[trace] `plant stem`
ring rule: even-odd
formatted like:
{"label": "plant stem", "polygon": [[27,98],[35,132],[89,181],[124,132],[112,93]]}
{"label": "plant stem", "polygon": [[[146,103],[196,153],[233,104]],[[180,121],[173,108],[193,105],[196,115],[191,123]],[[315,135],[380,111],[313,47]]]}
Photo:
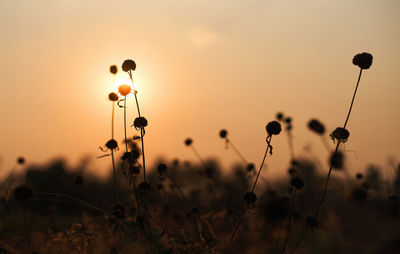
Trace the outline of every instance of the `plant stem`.
{"label": "plant stem", "polygon": [[231,243],[234,238],[235,235],[238,229],[244,218],[247,213],[248,209],[248,207],[246,207],[244,212],[241,215],[232,233],[230,238],[229,243]]}
{"label": "plant stem", "polygon": [[[268,150],[270,147],[269,143],[271,142],[272,136],[269,136],[269,141],[267,141],[268,145],[265,152],[263,159],[258,172],[257,175],[257,176],[253,185],[251,192],[254,192],[254,190],[258,181],[259,177],[263,167],[268,151]],[[267,138],[268,140],[268,137]]]}
{"label": "plant stem", "polygon": [[111,136],[113,140],[114,138],[114,117],[115,107],[115,103],[113,100],[112,109],[112,114],[111,129]]}
{"label": "plant stem", "polygon": [[127,97],[125,95],[124,102],[124,128],[125,140],[125,144],[126,152],[128,152],[128,143],[126,129],[126,101]]}
{"label": "plant stem", "polygon": [[363,69],[361,67],[360,70],[357,83],[356,86],[355,91],[354,91],[351,103],[348,114],[345,121],[343,129],[344,128],[345,128],[348,122],[349,118],[353,105],[356,94],[359,84],[361,78],[362,72]]}
{"label": "plant stem", "polygon": [[142,152],[143,166],[143,170],[144,182],[146,182],[146,177],[145,162],[145,158],[144,143],[144,128],[141,128],[141,136]]}
{"label": "plant stem", "polygon": [[115,163],[114,155],[114,151],[115,150],[111,149],[111,154],[113,170],[114,180],[115,189],[116,193],[116,199],[119,204],[120,199],[119,201],[119,198],[118,183],[116,170]]}

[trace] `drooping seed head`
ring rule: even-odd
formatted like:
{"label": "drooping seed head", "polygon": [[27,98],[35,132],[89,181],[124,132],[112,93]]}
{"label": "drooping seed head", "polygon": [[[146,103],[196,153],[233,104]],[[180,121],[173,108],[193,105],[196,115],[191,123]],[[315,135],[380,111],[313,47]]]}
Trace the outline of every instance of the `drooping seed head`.
{"label": "drooping seed head", "polygon": [[166,164],[162,163],[160,163],[157,168],[158,172],[160,176],[164,174],[167,170],[167,168],[168,168]]}
{"label": "drooping seed head", "polygon": [[330,134],[330,138],[338,140],[340,142],[346,142],[350,134],[348,130],[344,128],[340,127],[337,128]]}
{"label": "drooping seed head", "polygon": [[194,141],[190,138],[187,138],[184,142],[186,146],[190,146],[193,142]]}
{"label": "drooping seed head", "polygon": [[135,124],[133,124],[136,129],[140,129],[146,127],[148,124],[148,122],[146,118],[141,116],[142,117],[139,117],[135,118],[134,123]]}
{"label": "drooping seed head", "polygon": [[299,177],[295,176],[297,177],[294,177],[292,178],[290,184],[291,182],[291,186],[297,189],[298,189],[298,190],[303,188],[304,184],[303,180]]}
{"label": "drooping seed head", "polygon": [[133,60],[127,59],[129,60],[125,60],[122,65],[122,70],[126,72],[130,71],[134,71],[136,68],[136,64]]}
{"label": "drooping seed head", "polygon": [[110,73],[114,74],[113,75],[117,74],[118,70],[117,66],[115,65],[111,65],[109,69]]}
{"label": "drooping seed head", "polygon": [[81,175],[77,175],[79,176],[76,176],[74,180],[74,184],[78,186],[82,185],[84,181],[84,179]]}
{"label": "drooping seed head", "polygon": [[313,119],[309,121],[308,126],[310,130],[318,134],[319,135],[324,135],[325,133],[325,128],[323,124],[316,119]]}
{"label": "drooping seed head", "polygon": [[32,187],[30,185],[26,184],[22,184],[14,189],[14,193],[13,194],[14,196],[18,201],[25,202],[33,197],[34,191]]}
{"label": "drooping seed head", "polygon": [[219,136],[224,139],[225,138],[226,138],[228,133],[227,130],[224,129],[220,130],[219,135]]}
{"label": "drooping seed head", "polygon": [[365,52],[363,53],[362,53],[355,55],[352,62],[353,62],[353,64],[358,66],[362,69],[369,69],[372,64],[373,58],[374,57],[370,54]]}
{"label": "drooping seed head", "polygon": [[118,91],[122,96],[126,96],[130,93],[132,89],[130,88],[132,87],[126,84],[123,84],[118,87]]}
{"label": "drooping seed head", "polygon": [[117,148],[118,146],[118,144],[116,140],[112,139],[108,140],[110,141],[107,141],[106,145],[105,145],[107,148],[112,150]]}
{"label": "drooping seed head", "polygon": [[17,158],[17,163],[22,165],[23,164],[25,163],[25,158],[21,156]]}
{"label": "drooping seed head", "polygon": [[119,97],[118,94],[117,94],[113,92],[112,92],[110,93],[109,93],[108,97],[110,101],[118,101]]}
{"label": "drooping seed head", "polygon": [[281,131],[281,124],[279,122],[275,121],[272,121],[267,124],[266,128],[268,135],[272,136],[273,135],[278,135]]}
{"label": "drooping seed head", "polygon": [[338,151],[337,152],[333,152],[330,159],[330,162],[333,168],[338,169],[342,169],[344,165],[344,156],[342,152]]}

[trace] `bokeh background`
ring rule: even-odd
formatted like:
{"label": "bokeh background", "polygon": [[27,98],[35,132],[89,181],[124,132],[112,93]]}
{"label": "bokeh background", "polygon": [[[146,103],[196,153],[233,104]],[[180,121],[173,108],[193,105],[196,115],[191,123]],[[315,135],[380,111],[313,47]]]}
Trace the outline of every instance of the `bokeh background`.
{"label": "bokeh background", "polygon": [[[220,128],[226,128],[232,141],[249,161],[259,164],[265,149],[265,126],[280,111],[293,118],[295,151],[297,156],[316,158],[325,166],[329,154],[318,137],[309,131],[306,125],[309,119],[317,118],[325,124],[329,132],[344,122],[358,74],[358,68],[350,62],[356,53],[369,52],[375,57],[372,67],[364,72],[348,127],[351,133],[349,142],[345,146],[348,170],[355,173],[370,164],[381,166],[385,177],[391,177],[393,166],[400,158],[400,78],[398,74],[400,54],[400,2],[396,0],[360,0],[338,1],[315,0],[293,1],[269,0],[235,1],[231,0],[211,1],[162,1],[44,0],[38,1],[22,0],[16,1],[0,0],[0,85],[0,179],[14,167],[17,156],[25,156],[28,164],[40,164],[57,157],[66,157],[72,166],[88,160],[90,172],[104,177],[112,172],[109,158],[97,159],[102,153],[99,149],[110,137],[111,104],[107,99],[107,94],[116,88],[115,82],[125,82],[127,73],[119,73],[115,80],[107,70],[112,63],[120,66],[123,60],[130,58],[136,61],[135,81],[142,112],[149,122],[145,138],[146,157],[151,163],[160,158],[188,160],[197,160],[192,151],[183,145],[183,139],[191,137],[197,150],[206,158],[218,158],[226,167],[239,161],[233,151],[224,149],[224,142],[217,136]],[[273,138],[274,154],[267,162],[268,169],[263,172],[266,176],[280,176],[287,172],[289,153],[286,134]],[[116,109],[116,139],[123,140],[122,109]],[[131,97],[128,101],[128,119],[131,124],[136,116],[134,101]],[[136,134],[133,127],[128,132],[130,136]]]}

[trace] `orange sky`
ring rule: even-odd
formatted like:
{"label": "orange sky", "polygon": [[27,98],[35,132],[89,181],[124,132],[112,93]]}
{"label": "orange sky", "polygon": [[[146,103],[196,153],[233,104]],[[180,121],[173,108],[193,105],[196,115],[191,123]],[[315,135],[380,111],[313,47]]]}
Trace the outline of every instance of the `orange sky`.
{"label": "orange sky", "polygon": [[[348,127],[351,134],[349,142],[345,145],[348,169],[353,172],[362,170],[369,164],[381,165],[390,174],[389,159],[399,162],[400,156],[400,92],[399,60],[400,56],[400,2],[396,0],[388,1],[361,0],[337,1],[315,0],[299,1],[207,1],[90,1],[54,0],[32,1],[24,0],[12,1],[2,0],[0,4],[0,80],[2,90],[0,94],[0,176],[11,169],[17,156],[24,155],[30,164],[46,163],[51,158],[65,156],[73,166],[86,156],[91,158],[90,170],[104,175],[110,172],[110,159],[95,159],[102,154],[97,148],[110,138],[111,103],[107,99],[107,94],[114,89],[113,79],[107,70],[111,64],[119,65],[127,58],[135,59],[137,66],[135,74],[142,113],[150,121],[146,133],[146,156],[151,163],[161,156],[196,161],[196,156],[182,144],[185,137],[192,137],[196,147],[203,156],[219,158],[224,166],[240,161],[231,150],[226,151],[218,133],[221,128],[228,129],[230,137],[248,160],[259,164],[265,149],[265,125],[274,118],[277,111],[282,111],[294,119],[294,138],[296,154],[311,157],[303,148],[308,146],[325,166],[328,155],[319,138],[307,130],[306,123],[313,117],[320,119],[330,131],[344,122],[359,70],[351,62],[354,55],[366,51],[375,55],[372,67],[364,72]],[[273,139],[274,155],[267,159],[268,169],[266,175],[281,175],[286,172],[288,156],[287,135],[281,135]],[[122,110],[116,109],[116,136],[119,141],[123,139]],[[128,117],[130,124],[136,116],[133,97],[128,102]],[[129,132],[132,136],[136,132],[131,128]]]}

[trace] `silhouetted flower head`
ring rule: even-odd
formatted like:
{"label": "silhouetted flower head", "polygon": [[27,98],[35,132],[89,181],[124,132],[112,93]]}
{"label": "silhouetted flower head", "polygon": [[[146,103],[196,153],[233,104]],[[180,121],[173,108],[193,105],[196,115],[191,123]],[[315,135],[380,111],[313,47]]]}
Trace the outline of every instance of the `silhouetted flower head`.
{"label": "silhouetted flower head", "polygon": [[278,135],[281,131],[281,124],[279,122],[275,121],[272,121],[268,123],[266,127],[267,132],[270,136],[274,135]]}
{"label": "silhouetted flower head", "polygon": [[115,204],[111,207],[113,215],[118,219],[123,219],[125,216],[125,207],[120,204]]}
{"label": "silhouetted flower head", "polygon": [[310,130],[320,135],[324,135],[325,133],[325,128],[323,124],[317,120],[315,119],[313,119],[309,121],[308,126]]}
{"label": "silhouetted flower head", "polygon": [[112,149],[116,149],[118,146],[118,144],[116,140],[112,139],[111,138],[108,142],[107,140],[106,147],[108,148],[112,150]]}
{"label": "silhouetted flower head", "polygon": [[133,124],[136,129],[140,129],[146,127],[148,124],[148,122],[146,118],[141,116],[142,117],[139,117],[135,118],[134,123],[135,124]]}
{"label": "silhouetted flower head", "polygon": [[306,223],[310,228],[314,228],[318,227],[319,223],[319,220],[314,216],[308,216],[305,221],[306,221]]}
{"label": "silhouetted flower head", "polygon": [[84,181],[84,179],[81,175],[77,175],[79,176],[76,176],[74,180],[74,184],[78,186],[82,185]]}
{"label": "silhouetted flower head", "polygon": [[284,123],[290,124],[292,122],[292,118],[290,117],[286,117],[284,121],[286,122]]}
{"label": "silhouetted flower head", "polygon": [[134,71],[136,68],[136,64],[133,60],[127,59],[129,60],[125,60],[122,65],[122,70],[126,72],[130,71]]}
{"label": "silhouetted flower head", "polygon": [[246,203],[250,205],[255,205],[256,201],[257,201],[257,197],[254,192],[246,192],[243,197],[244,201],[248,202]]}
{"label": "silhouetted flower head", "polygon": [[111,65],[109,69],[110,73],[115,74],[113,75],[117,74],[118,70],[117,66],[115,65]]}
{"label": "silhouetted flower head", "polygon": [[109,93],[108,97],[110,101],[118,101],[119,97],[118,94],[117,94],[113,92],[112,92],[110,93]]}
{"label": "silhouetted flower head", "polygon": [[340,127],[336,128],[330,135],[330,138],[338,140],[340,142],[346,142],[350,134],[349,131],[344,128]]}
{"label": "silhouetted flower head", "polygon": [[21,156],[17,158],[17,163],[22,165],[23,164],[25,163],[25,158]]}
{"label": "silhouetted flower head", "polygon": [[123,84],[118,87],[118,91],[122,96],[126,96],[130,93],[132,89],[130,88],[132,87],[126,84]]}
{"label": "silhouetted flower head", "polygon": [[246,168],[247,172],[250,172],[254,170],[255,169],[255,165],[252,163],[248,163],[250,164],[247,164]]}
{"label": "silhouetted flower head", "polygon": [[227,134],[228,134],[227,130],[223,129],[219,132],[220,137],[222,138],[226,138]]}
{"label": "silhouetted flower head", "polygon": [[363,52],[365,53],[361,53],[354,56],[353,60],[353,64],[358,66],[362,69],[369,69],[372,64],[373,57],[371,54],[367,53]]}
{"label": "silhouetted flower head", "polygon": [[297,189],[298,189],[298,190],[303,188],[304,184],[303,180],[299,177],[294,177],[293,179],[292,177],[290,184],[291,182],[291,186]]}
{"label": "silhouetted flower head", "polygon": [[157,168],[159,175],[163,175],[167,170],[167,168],[168,168],[166,164],[162,163],[160,163]]}
{"label": "silhouetted flower head", "polygon": [[357,179],[362,179],[363,178],[363,174],[359,173],[357,173],[356,176]]}
{"label": "silhouetted flower head", "polygon": [[283,120],[284,114],[282,112],[278,112],[276,115],[276,119],[279,121]]}
{"label": "silhouetted flower head", "polygon": [[340,169],[342,169],[344,165],[344,155],[339,151],[332,153],[330,160],[330,162],[333,168]]}
{"label": "silhouetted flower head", "polygon": [[125,152],[122,157],[122,160],[128,162],[135,162],[140,156],[140,154],[138,150],[133,150],[130,152]]}
{"label": "silhouetted flower head", "polygon": [[33,197],[34,191],[32,187],[30,185],[26,184],[22,184],[14,189],[14,193],[13,194],[16,199],[22,202],[24,202],[31,199]]}
{"label": "silhouetted flower head", "polygon": [[194,141],[190,138],[187,138],[184,142],[186,146],[190,146],[193,142]]}
{"label": "silhouetted flower head", "polygon": [[358,188],[354,190],[353,189],[352,198],[357,201],[362,202],[366,201],[367,197],[367,193],[364,189],[360,188]]}

